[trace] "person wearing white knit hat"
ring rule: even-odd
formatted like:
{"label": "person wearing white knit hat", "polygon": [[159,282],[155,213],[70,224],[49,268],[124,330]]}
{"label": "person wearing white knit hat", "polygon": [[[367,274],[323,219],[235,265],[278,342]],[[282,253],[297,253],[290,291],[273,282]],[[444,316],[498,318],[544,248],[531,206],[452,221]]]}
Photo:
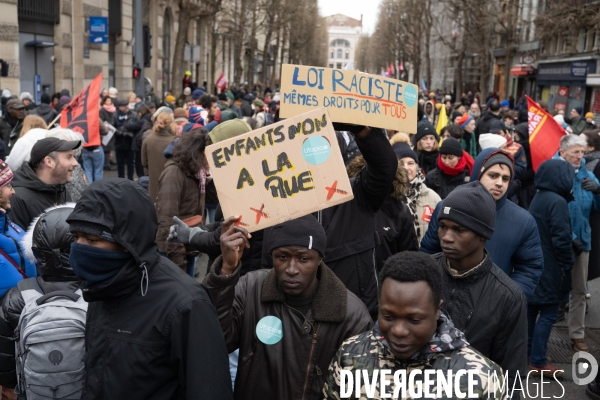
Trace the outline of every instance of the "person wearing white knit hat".
{"label": "person wearing white knit hat", "polygon": [[479,144],[482,150],[489,148],[493,148],[506,149],[507,139],[499,135],[490,133],[484,133],[486,134],[481,134],[479,140]]}

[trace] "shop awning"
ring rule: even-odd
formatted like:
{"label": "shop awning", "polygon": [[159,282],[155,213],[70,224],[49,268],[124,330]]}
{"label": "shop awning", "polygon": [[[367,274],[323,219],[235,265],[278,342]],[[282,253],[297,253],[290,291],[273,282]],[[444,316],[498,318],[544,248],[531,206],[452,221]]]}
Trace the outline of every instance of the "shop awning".
{"label": "shop awning", "polygon": [[513,76],[526,76],[532,74],[535,70],[532,65],[522,64],[518,64],[514,66],[513,66],[511,70],[510,71],[510,75]]}
{"label": "shop awning", "polygon": [[34,41],[30,41],[25,43],[24,46],[27,47],[52,47],[57,46],[56,42],[47,41],[35,40]]}

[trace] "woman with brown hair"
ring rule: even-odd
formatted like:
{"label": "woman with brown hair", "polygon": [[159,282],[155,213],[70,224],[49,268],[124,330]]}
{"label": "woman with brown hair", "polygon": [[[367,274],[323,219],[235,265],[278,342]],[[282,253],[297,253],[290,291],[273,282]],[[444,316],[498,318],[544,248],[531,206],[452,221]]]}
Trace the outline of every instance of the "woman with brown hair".
{"label": "woman with brown hair", "polygon": [[48,129],[46,122],[40,117],[36,115],[29,115],[24,118],[23,122],[23,126],[19,136],[20,139],[28,132],[32,129],[37,128],[44,129]]}
{"label": "woman with brown hair", "polygon": [[158,229],[156,239],[159,249],[163,253],[172,261],[193,277],[195,268],[195,256],[185,248],[183,244],[167,242],[170,227],[173,223],[173,217],[178,216],[183,219],[203,215],[206,195],[206,186],[212,179],[209,171],[209,167],[204,153],[207,137],[207,131],[203,128],[197,128],[183,135],[175,145],[173,157],[167,161],[158,181],[158,195],[156,206],[158,221]]}
{"label": "woman with brown hair", "polygon": [[153,201],[156,201],[158,193],[158,181],[167,160],[164,156],[164,150],[173,140],[177,131],[177,125],[175,124],[173,114],[166,112],[162,112],[157,117],[151,132],[142,142],[141,158],[143,167],[148,170],[149,185],[148,190]]}

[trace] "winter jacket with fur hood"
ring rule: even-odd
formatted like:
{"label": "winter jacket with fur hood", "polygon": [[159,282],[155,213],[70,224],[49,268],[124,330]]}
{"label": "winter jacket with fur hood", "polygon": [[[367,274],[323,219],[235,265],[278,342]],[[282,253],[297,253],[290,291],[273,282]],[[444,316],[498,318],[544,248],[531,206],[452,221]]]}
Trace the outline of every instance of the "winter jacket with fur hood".
{"label": "winter jacket with fur hood", "polygon": [[[413,222],[413,216],[408,207],[404,202],[408,187],[406,173],[403,167],[398,163],[391,193],[385,199],[376,217],[376,227],[380,242],[376,247],[376,268],[379,273],[388,257],[403,251],[418,251],[418,242]],[[353,159],[347,167],[348,174],[351,178],[357,176],[366,164],[362,155]]]}
{"label": "winter jacket with fur hood", "polygon": [[[28,263],[38,267],[40,277],[27,279],[36,279],[44,293],[59,291],[75,291],[81,287],[82,283],[76,276],[68,262],[70,250],[70,245],[73,240],[66,219],[75,206],[74,202],[47,209],[44,214],[33,221],[27,232],[21,239],[21,245]],[[13,389],[17,385],[14,332],[18,324],[21,313],[25,305],[20,290],[16,286],[8,291],[2,302],[0,310],[0,386]],[[37,257],[32,251],[35,245]]]}
{"label": "winter jacket with fur hood", "polygon": [[[372,320],[362,301],[351,293],[329,268],[324,263],[320,264],[317,274],[319,282],[310,307],[304,314],[286,303],[286,295],[278,285],[275,269],[253,271],[240,278],[241,261],[231,275],[221,275],[222,258],[218,257],[204,281],[214,300],[229,352],[239,348],[239,360],[234,393],[236,399],[252,400],[257,399],[322,399],[322,389],[327,368],[338,347],[347,339],[371,328]],[[256,332],[259,325],[265,317],[278,319],[283,333],[280,340],[272,344],[261,341]]]}

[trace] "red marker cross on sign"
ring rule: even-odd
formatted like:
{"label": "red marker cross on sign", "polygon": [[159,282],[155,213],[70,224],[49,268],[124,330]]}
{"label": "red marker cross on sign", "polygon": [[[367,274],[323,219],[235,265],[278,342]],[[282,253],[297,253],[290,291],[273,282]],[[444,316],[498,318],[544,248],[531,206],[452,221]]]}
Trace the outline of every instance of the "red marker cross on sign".
{"label": "red marker cross on sign", "polygon": [[337,189],[337,180],[336,180],[331,187],[325,187],[325,188],[328,192],[326,199],[328,201],[332,198],[335,193],[346,195],[347,195],[347,192],[340,189]]}

